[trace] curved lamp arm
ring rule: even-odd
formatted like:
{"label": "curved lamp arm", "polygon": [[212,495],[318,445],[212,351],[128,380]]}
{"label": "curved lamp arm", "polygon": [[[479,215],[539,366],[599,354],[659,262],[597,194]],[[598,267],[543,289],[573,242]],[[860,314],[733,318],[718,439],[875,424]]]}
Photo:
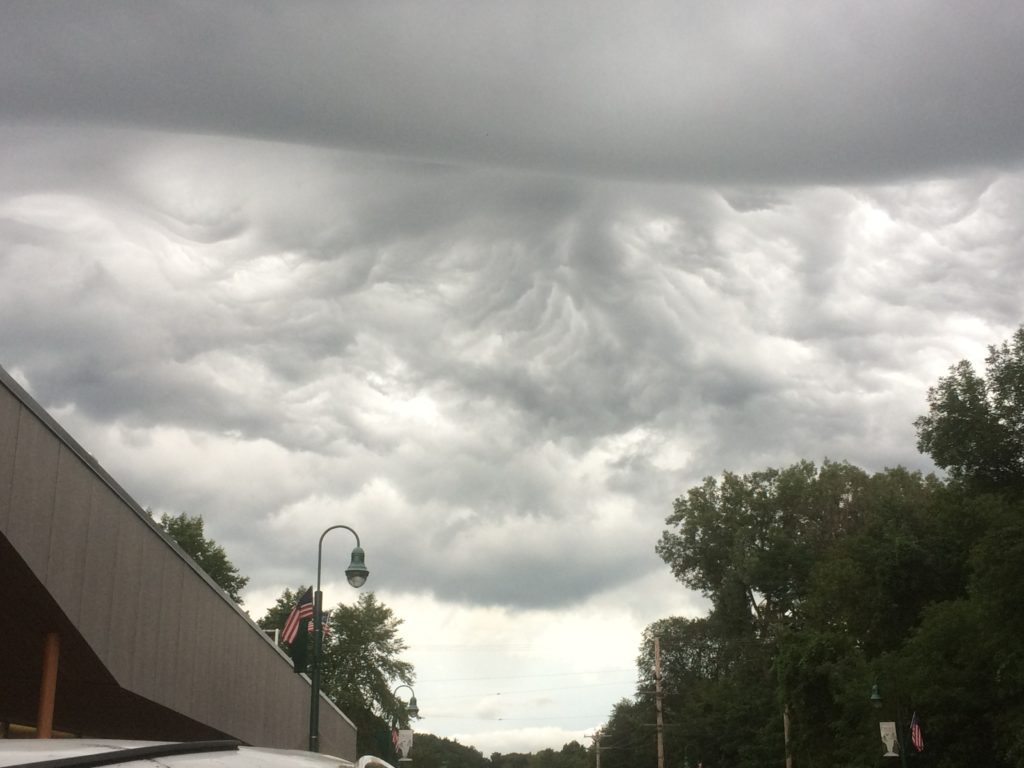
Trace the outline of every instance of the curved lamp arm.
{"label": "curved lamp arm", "polygon": [[317,577],[317,591],[320,591],[320,585],[322,562],[322,550],[323,540],[330,531],[342,528],[352,533],[356,540],[356,547],[352,550],[350,563],[345,571],[348,582],[356,589],[364,585],[368,577],[369,572],[365,564],[365,552],[361,547],[359,537],[355,530],[345,525],[335,525],[324,530],[319,539],[318,546]]}
{"label": "curved lamp arm", "polygon": [[411,686],[405,684],[401,684],[394,689],[393,694],[397,696],[397,691],[402,688],[406,688],[410,691],[411,696],[407,710],[410,718],[419,718],[419,710],[417,704],[415,693]]}

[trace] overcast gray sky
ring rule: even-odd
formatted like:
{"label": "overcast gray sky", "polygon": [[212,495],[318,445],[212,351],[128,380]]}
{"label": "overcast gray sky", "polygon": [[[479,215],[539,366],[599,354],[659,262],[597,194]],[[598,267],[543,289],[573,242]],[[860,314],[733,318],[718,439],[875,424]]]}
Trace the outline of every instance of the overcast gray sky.
{"label": "overcast gray sky", "polygon": [[[251,580],[245,605],[258,617],[283,588],[313,581],[318,534],[338,522],[360,531],[376,593],[402,617],[424,729],[492,753],[558,747],[599,727],[618,698],[632,694],[641,629],[656,618],[703,611],[701,600],[675,583],[653,551],[674,498],[707,475],[830,458],[877,470],[896,464],[930,470],[916,451],[912,420],[924,410],[926,388],[962,357],[977,361],[1024,320],[1024,57],[1024,7],[1017,3],[372,2],[6,2],[0,5],[0,361],[145,507],[204,515],[210,533]],[[325,601],[354,600],[342,574],[352,542],[338,532],[325,561]]]}

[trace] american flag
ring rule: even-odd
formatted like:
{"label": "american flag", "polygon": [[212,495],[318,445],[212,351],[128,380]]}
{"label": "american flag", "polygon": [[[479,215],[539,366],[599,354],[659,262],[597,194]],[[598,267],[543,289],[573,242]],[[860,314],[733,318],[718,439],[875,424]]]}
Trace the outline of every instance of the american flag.
{"label": "american flag", "polygon": [[[331,634],[331,630],[329,621],[330,619],[330,611],[321,611],[321,619],[322,623],[321,630],[322,635],[326,637]],[[311,617],[307,626],[307,630],[311,635],[315,630],[315,624]]]}
{"label": "american flag", "polygon": [[918,752],[923,751],[924,746],[922,730],[918,720],[916,712],[914,712],[911,720],[910,729],[911,742]]}
{"label": "american flag", "polygon": [[312,592],[311,586],[303,594],[293,608],[288,617],[283,628],[281,637],[282,641],[290,644],[294,642],[300,623],[304,619],[310,619],[313,613]]}

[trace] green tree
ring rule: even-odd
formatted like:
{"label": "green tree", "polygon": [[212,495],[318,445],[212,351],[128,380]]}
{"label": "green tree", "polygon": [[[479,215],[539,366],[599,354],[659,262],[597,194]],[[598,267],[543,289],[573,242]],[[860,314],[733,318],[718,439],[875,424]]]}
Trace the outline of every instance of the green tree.
{"label": "green tree", "polygon": [[504,754],[495,752],[490,757],[492,768],[528,768],[531,755],[522,753],[508,753]]}
{"label": "green tree", "polygon": [[577,741],[573,740],[568,743],[564,744],[558,754],[557,764],[558,768],[589,768],[590,764],[590,757],[589,750]]}
{"label": "green tree", "polygon": [[969,586],[962,597],[936,602],[923,611],[922,620],[903,645],[880,660],[895,696],[913,695],[912,705],[923,718],[927,744],[937,766],[943,768],[966,764],[1024,768],[1024,607],[1020,598],[1024,590],[1024,501],[997,494],[963,495],[961,510],[979,532],[971,540]]}
{"label": "green tree", "polygon": [[331,611],[329,619],[330,632],[323,644],[324,668],[322,672],[324,688],[345,711],[361,709],[373,712],[388,721],[407,722],[406,703],[392,692],[400,684],[412,685],[415,678],[413,665],[399,657],[408,647],[398,633],[403,620],[395,616],[391,608],[378,600],[373,592],[362,592],[354,605],[339,604]]}
{"label": "green tree", "polygon": [[826,462],[819,470],[812,462],[804,461],[780,470],[771,468],[741,476],[727,471],[720,481],[710,477],[674,501],[673,511],[656,549],[680,581],[708,596],[713,606],[706,622],[675,622],[675,626],[648,628],[653,634],[667,631],[690,636],[685,642],[665,643],[672,665],[671,646],[690,647],[678,653],[677,673],[684,676],[673,684],[690,687],[699,694],[682,704],[681,721],[705,725],[684,733],[686,751],[693,747],[711,764],[757,765],[779,759],[786,752],[784,722],[799,716],[776,659],[791,632],[807,622],[806,605],[816,564],[835,542],[860,525],[860,508],[855,502],[869,477],[862,470],[845,463]]}
{"label": "green tree", "polygon": [[978,605],[981,616],[982,642],[974,645],[993,665],[989,685],[992,695],[989,711],[993,714],[996,736],[994,745],[1003,759],[1019,768],[1024,767],[1024,599],[1024,507],[1024,499],[988,499],[990,505],[985,532],[972,550],[973,577],[970,586],[970,599]]}
{"label": "green tree", "polygon": [[[866,693],[884,655],[898,652],[934,602],[963,598],[969,588],[971,548],[983,529],[979,516],[964,516],[962,496],[934,478],[898,468],[871,475],[847,464],[801,462],[791,467],[707,480],[677,500],[657,550],[680,580],[708,596],[713,608],[704,620],[670,619],[655,623],[647,631],[662,638],[666,709],[675,708],[686,752],[699,751],[707,763],[753,766],[780,759],[784,718],[790,721],[789,751],[799,764],[858,765],[872,739]],[[641,656],[641,680],[651,668],[649,636]]]}
{"label": "green tree", "polygon": [[920,619],[922,610],[932,602],[964,596],[967,588],[969,547],[978,534],[976,523],[963,513],[961,497],[936,478],[896,467],[867,477],[845,501],[848,512],[843,530],[821,546],[810,574],[801,614],[801,628],[812,628],[819,633],[838,633],[853,636],[868,659],[897,648]]}
{"label": "green tree", "polygon": [[865,765],[865,757],[872,754],[878,743],[877,726],[872,724],[868,692],[874,680],[871,669],[855,637],[845,632],[807,626],[798,630],[788,629],[780,640],[778,652],[774,661],[780,691],[784,691],[791,715],[790,752],[797,765],[828,765],[836,768]]}
{"label": "green tree", "polygon": [[474,747],[463,745],[454,740],[438,737],[432,734],[415,732],[412,751],[413,765],[431,766],[429,768],[491,768],[491,762],[478,750]]}
{"label": "green tree", "polygon": [[919,448],[950,474],[955,505],[954,523],[945,525],[947,534],[959,537],[967,554],[965,590],[959,595],[948,594],[924,610],[922,620],[904,644],[881,660],[902,689],[917,692],[916,704],[926,712],[925,727],[937,767],[965,764],[1024,767],[1024,602],[1019,598],[1024,590],[1024,424],[1024,329],[1021,325],[1007,342],[989,347],[984,376],[978,375],[968,361],[961,361],[928,392],[929,413],[916,419]]}
{"label": "green tree", "polygon": [[749,632],[735,633],[732,621],[719,621],[720,616],[713,612],[710,616],[694,619],[673,617],[655,622],[645,629],[638,659],[638,702],[649,713],[647,722],[651,724],[655,712],[654,637],[658,637],[661,659],[665,762],[671,768],[681,768],[701,762],[710,765],[754,766],[777,763],[784,750],[780,705],[777,701],[771,646]]}
{"label": "green tree", "polygon": [[[286,588],[269,609],[264,616],[257,620],[257,624],[264,630],[283,630],[287,619],[299,599],[307,590],[307,586],[300,586],[296,592]],[[305,669],[312,654],[312,634],[301,627],[294,642],[289,644],[279,641],[280,645],[293,660],[298,659],[299,671]],[[299,643],[303,644],[298,649],[295,645]]]}
{"label": "green tree", "polygon": [[276,600],[274,605],[267,610],[263,617],[257,620],[257,624],[264,630],[281,630],[299,598],[306,590],[308,586],[300,586],[296,591],[286,588]]}
{"label": "green tree", "polygon": [[851,502],[867,481],[867,474],[850,464],[826,462],[819,471],[812,462],[804,461],[782,470],[771,468],[741,476],[726,471],[720,481],[711,477],[676,500],[656,550],[682,583],[707,595],[720,622],[731,622],[734,632],[753,632],[766,640],[797,617],[808,587],[811,572],[823,548],[858,524],[856,508]]}
{"label": "green tree", "polygon": [[950,368],[950,373],[928,391],[929,413],[915,420],[919,450],[931,456],[936,465],[948,471],[954,480],[965,482],[975,490],[988,491],[1009,489],[1018,492],[1024,491],[1024,326],[1020,326],[1008,342],[991,346],[986,361],[986,377],[977,374],[969,361],[963,360]]}
{"label": "green tree", "polygon": [[602,729],[600,743],[602,768],[633,768],[637,766],[657,766],[655,712],[652,699],[648,697],[643,701],[636,699],[622,699],[614,705],[606,724]]}
{"label": "green tree", "polygon": [[[411,685],[414,681],[414,666],[399,657],[408,648],[398,633],[402,621],[371,592],[362,592],[354,605],[340,604],[326,614],[320,671],[322,689],[358,727],[357,747],[360,754],[373,754],[386,758],[391,757],[391,724],[408,725],[407,703],[393,692],[399,684]],[[305,586],[295,591],[286,589],[258,623],[263,629],[281,629]],[[291,656],[294,650],[286,647]]]}
{"label": "green tree", "polygon": [[201,569],[237,603],[242,604],[240,593],[249,582],[249,578],[241,575],[239,571],[229,560],[223,547],[205,536],[203,518],[199,515],[191,516],[185,513],[173,516],[163,514],[158,523],[178,545],[183,550],[197,563]]}

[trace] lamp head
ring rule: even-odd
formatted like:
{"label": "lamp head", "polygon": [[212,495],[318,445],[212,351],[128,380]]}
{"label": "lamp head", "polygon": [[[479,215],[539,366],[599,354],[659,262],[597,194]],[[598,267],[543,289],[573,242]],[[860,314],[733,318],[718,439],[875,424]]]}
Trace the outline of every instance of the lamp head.
{"label": "lamp head", "polygon": [[344,570],[349,584],[356,589],[364,585],[368,577],[369,572],[365,564],[365,555],[364,550],[358,546],[352,550],[350,565]]}
{"label": "lamp head", "polygon": [[870,698],[873,707],[879,710],[882,706],[883,701],[876,683],[872,687]]}
{"label": "lamp head", "polygon": [[413,695],[410,700],[407,710],[410,718],[419,718],[419,711],[416,700],[416,697]]}

